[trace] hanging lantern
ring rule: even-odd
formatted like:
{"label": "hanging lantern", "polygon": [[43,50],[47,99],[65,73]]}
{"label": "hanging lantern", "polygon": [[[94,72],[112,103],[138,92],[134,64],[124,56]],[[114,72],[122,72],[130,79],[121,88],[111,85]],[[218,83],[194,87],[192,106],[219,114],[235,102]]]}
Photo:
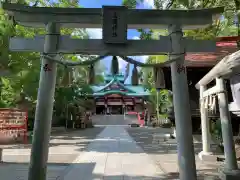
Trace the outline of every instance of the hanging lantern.
{"label": "hanging lantern", "polygon": [[132,85],[136,85],[134,86],[138,85],[138,72],[137,67],[135,64],[134,67],[132,71]]}
{"label": "hanging lantern", "polygon": [[165,88],[165,82],[164,73],[162,69],[163,68],[158,67],[154,67],[153,71],[153,75],[155,84],[155,88],[158,90]]}
{"label": "hanging lantern", "polygon": [[88,84],[94,84],[95,82],[95,75],[94,64],[91,64],[89,68],[89,72],[88,76],[89,74],[88,80]]}
{"label": "hanging lantern", "polygon": [[118,60],[116,56],[113,56],[112,61],[111,67],[111,71],[112,75],[120,74],[119,73],[119,67]]}

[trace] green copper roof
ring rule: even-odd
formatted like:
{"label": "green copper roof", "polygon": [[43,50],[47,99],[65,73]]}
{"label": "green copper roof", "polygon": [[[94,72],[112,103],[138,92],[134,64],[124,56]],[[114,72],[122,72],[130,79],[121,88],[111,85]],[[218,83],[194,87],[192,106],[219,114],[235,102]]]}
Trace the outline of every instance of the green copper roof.
{"label": "green copper roof", "polygon": [[140,97],[145,96],[149,96],[149,93],[148,92],[136,93],[131,93],[115,90],[109,90],[111,91],[100,92],[94,93],[94,96],[103,96],[113,94],[117,94],[125,96],[129,96],[136,97],[136,96]]}
{"label": "green copper roof", "polygon": [[114,78],[117,78],[118,81],[124,81],[124,75],[120,74],[116,75],[105,75],[104,78],[105,81],[110,81]]}
{"label": "green copper roof", "polygon": [[[125,96],[139,97],[144,96],[149,96],[150,94],[149,92],[145,90],[145,88],[141,85],[134,86],[130,85],[126,85],[120,82],[119,77],[119,75],[114,76],[111,76],[111,80],[109,75],[109,78],[111,81],[105,85],[97,86],[92,86],[92,88],[94,92],[93,96],[103,96],[111,94],[117,94]],[[119,90],[107,90],[107,88],[111,86],[111,85],[115,84],[119,86],[120,87],[125,90],[124,92]],[[120,75],[122,78],[123,76],[124,75]]]}
{"label": "green copper roof", "polygon": [[132,90],[120,82],[119,81],[117,77],[118,76],[114,76],[112,80],[107,84],[97,91],[95,92],[99,92],[103,91],[113,84],[115,83],[121,87],[122,88],[132,93],[134,93],[136,92]]}

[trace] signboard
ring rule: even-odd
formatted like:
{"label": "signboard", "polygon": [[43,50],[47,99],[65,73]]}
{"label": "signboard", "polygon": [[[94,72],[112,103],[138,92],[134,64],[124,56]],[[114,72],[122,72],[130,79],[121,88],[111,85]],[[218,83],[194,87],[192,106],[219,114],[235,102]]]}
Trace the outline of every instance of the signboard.
{"label": "signboard", "polygon": [[27,143],[27,120],[28,118],[27,111],[22,110],[18,109],[0,109],[0,144],[12,143],[21,142]]}
{"label": "signboard", "polygon": [[127,8],[123,6],[118,6],[120,7],[114,6],[103,6],[103,32],[102,30],[103,35],[103,39],[104,43],[119,44],[123,44],[127,43]]}

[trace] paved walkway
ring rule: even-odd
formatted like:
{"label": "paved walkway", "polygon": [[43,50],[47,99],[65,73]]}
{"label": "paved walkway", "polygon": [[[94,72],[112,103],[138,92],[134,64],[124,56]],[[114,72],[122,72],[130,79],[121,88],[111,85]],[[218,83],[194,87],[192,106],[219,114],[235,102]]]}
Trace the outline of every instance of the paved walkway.
{"label": "paved walkway", "polygon": [[[81,130],[71,131],[51,136],[49,151],[48,161],[48,165],[47,180],[55,180],[64,173],[65,169],[78,157],[86,151],[87,145],[93,141],[96,137],[105,127],[94,127],[96,128]],[[0,169],[1,179],[12,180],[27,180],[28,171],[30,156],[31,145],[10,145],[4,148],[3,157],[4,163],[0,163]]]}
{"label": "paved walkway", "polygon": [[75,180],[79,179],[84,180],[130,180],[136,179],[137,180],[148,180],[160,179],[162,173],[155,164],[150,158],[136,143],[133,139],[129,136],[124,127],[111,126],[113,127],[106,127],[99,135],[89,146],[86,152],[76,159],[75,163],[68,168],[65,175],[63,179],[66,180]]}
{"label": "paved walkway", "polygon": [[[177,148],[177,144],[176,139],[168,139],[164,142],[157,142],[153,141],[153,134],[169,134],[172,130],[165,128],[153,128],[149,127],[147,128],[128,128],[126,129],[129,134],[135,141],[154,161],[158,166],[164,173],[162,180],[174,180],[178,179],[179,175],[178,161]],[[202,149],[201,136],[197,136],[193,135],[194,142],[195,156],[197,172],[198,176],[198,180],[219,180],[218,173],[218,167],[223,163],[214,161],[202,161],[198,158],[198,154]],[[216,149],[212,145],[212,150]]]}
{"label": "paved walkway", "polygon": [[[7,180],[27,180],[28,170],[28,164],[10,164],[2,163],[4,164],[0,164],[0,174],[1,178],[0,179]],[[47,174],[47,180],[57,180],[59,176],[60,177],[62,173],[66,168],[68,166],[60,165],[48,165]]]}
{"label": "paved walkway", "polygon": [[[126,127],[130,120],[123,119],[122,116],[104,116],[96,118],[96,124],[101,127],[96,127],[92,129],[75,131],[76,132],[58,135],[51,138],[49,155],[47,180],[174,180],[178,179],[177,153],[176,142],[168,141],[164,143],[157,144],[153,144],[152,135],[159,132],[166,133],[165,131],[155,128],[130,128]],[[28,166],[29,158],[26,161],[25,157],[29,157],[30,147],[21,148],[17,147],[4,150],[4,160],[10,162],[17,162],[16,164],[10,164],[4,163],[0,164],[0,173],[2,179],[17,180],[27,180]],[[198,173],[206,175],[209,180],[215,180],[216,170],[219,165],[215,163],[207,166],[198,160],[196,155]],[[17,156],[23,159],[16,161]]]}

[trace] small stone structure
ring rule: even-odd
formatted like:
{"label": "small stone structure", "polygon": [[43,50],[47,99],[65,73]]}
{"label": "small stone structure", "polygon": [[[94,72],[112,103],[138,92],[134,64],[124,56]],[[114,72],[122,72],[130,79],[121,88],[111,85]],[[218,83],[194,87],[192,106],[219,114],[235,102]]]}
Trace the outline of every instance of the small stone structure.
{"label": "small stone structure", "polygon": [[[236,151],[234,147],[234,142],[230,114],[229,110],[234,109],[234,113],[240,112],[240,108],[238,105],[239,103],[237,98],[235,98],[239,96],[239,86],[231,87],[234,94],[234,102],[233,107],[229,107],[226,85],[225,79],[230,79],[228,78],[234,77],[232,80],[232,86],[234,83],[234,79],[236,82],[236,75],[238,75],[240,70],[240,50],[234,53],[225,57],[215,66],[196,84],[196,88],[200,90],[200,101],[202,132],[202,137],[203,151],[198,155],[203,156],[208,156],[212,154],[210,146],[211,137],[210,134],[210,128],[208,116],[208,108],[204,104],[204,99],[210,96],[214,95],[217,97],[219,110],[220,114],[222,136],[224,148],[225,161],[224,162],[224,167],[221,171],[221,178],[225,180],[240,179],[240,170],[238,169],[238,165],[236,157]],[[215,79],[216,85],[208,89],[207,85]]]}

